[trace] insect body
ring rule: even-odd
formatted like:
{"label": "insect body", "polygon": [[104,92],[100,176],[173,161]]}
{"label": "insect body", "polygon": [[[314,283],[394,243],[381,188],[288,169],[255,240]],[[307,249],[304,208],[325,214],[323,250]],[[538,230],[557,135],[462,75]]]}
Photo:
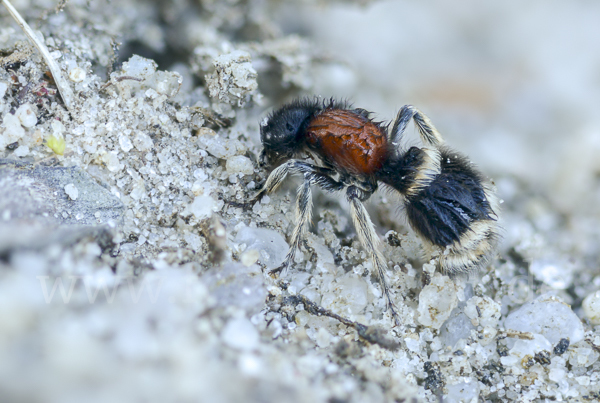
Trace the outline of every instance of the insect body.
{"label": "insect body", "polygon": [[[345,191],[350,205],[352,218],[360,241],[372,258],[388,304],[395,321],[400,323],[386,281],[385,273],[387,264],[380,251],[378,236],[363,204],[378,188],[379,184],[383,184],[400,193],[409,224],[423,241],[428,252],[439,255],[438,263],[441,270],[451,275],[476,269],[486,264],[494,251],[498,240],[497,200],[487,181],[463,156],[445,146],[442,137],[425,115],[410,104],[401,108],[389,134],[386,126],[371,120],[368,112],[362,109],[351,109],[346,104],[333,101],[324,104],[318,100],[303,99],[292,102],[275,111],[261,122],[262,161],[276,167],[270,174],[265,184],[254,200],[276,189],[288,174],[301,174],[305,178],[298,191],[297,206],[297,220],[291,239],[290,249],[282,265],[275,272],[290,266],[305,234],[312,210],[311,185],[316,185],[328,191]],[[412,119],[415,123],[423,143],[423,148],[414,147],[404,150],[400,144],[407,125]]]}

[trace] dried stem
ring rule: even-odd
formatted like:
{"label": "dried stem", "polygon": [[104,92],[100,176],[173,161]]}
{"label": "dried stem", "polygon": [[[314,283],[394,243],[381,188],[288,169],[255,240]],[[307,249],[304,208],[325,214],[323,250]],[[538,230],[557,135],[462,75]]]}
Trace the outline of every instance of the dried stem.
{"label": "dried stem", "polygon": [[72,113],[72,105],[73,93],[67,82],[63,77],[59,66],[54,60],[45,44],[40,40],[34,32],[8,0],[2,0],[2,2],[12,16],[30,40],[40,52],[51,72],[60,94],[67,109]]}
{"label": "dried stem", "polygon": [[367,326],[357,322],[352,321],[322,307],[311,301],[303,295],[299,294],[284,298],[283,305],[288,305],[295,306],[300,303],[304,305],[304,309],[309,313],[313,315],[330,317],[339,321],[345,325],[351,327],[353,327],[361,338],[370,343],[379,345],[383,348],[393,351],[397,350],[401,344],[384,336],[385,332],[374,327]]}

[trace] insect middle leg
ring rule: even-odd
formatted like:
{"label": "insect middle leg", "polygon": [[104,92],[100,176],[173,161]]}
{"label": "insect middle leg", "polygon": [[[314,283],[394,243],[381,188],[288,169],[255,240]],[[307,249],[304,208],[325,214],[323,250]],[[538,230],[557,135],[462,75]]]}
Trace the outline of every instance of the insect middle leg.
{"label": "insect middle leg", "polygon": [[395,306],[391,298],[386,278],[387,263],[382,254],[380,248],[380,243],[373,224],[363,203],[373,192],[366,192],[354,186],[349,186],[347,192],[347,197],[350,203],[351,209],[351,214],[360,242],[366,250],[371,256],[376,271],[386,299],[387,306],[391,313],[397,327],[401,322],[396,310]]}

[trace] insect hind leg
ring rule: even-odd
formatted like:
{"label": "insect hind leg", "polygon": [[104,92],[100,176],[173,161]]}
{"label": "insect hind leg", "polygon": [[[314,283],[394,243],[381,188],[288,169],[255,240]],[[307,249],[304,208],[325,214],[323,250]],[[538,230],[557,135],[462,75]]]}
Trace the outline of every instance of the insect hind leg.
{"label": "insect hind leg", "polygon": [[421,138],[425,145],[437,147],[441,146],[444,142],[443,138],[439,132],[428,117],[418,109],[411,105],[405,105],[400,110],[397,115],[396,119],[392,128],[390,139],[395,148],[398,148],[404,132],[411,119],[414,121],[415,125],[419,131]]}

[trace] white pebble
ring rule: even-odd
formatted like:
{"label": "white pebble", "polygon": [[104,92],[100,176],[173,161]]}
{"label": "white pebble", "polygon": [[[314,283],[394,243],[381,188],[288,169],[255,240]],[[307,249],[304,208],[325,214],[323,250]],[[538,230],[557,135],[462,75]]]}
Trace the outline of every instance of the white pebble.
{"label": "white pebble", "polygon": [[184,239],[188,245],[192,250],[197,251],[201,250],[201,249],[203,242],[201,237],[195,234],[189,232],[184,234]]}
{"label": "white pebble", "polygon": [[477,402],[479,394],[479,384],[475,380],[470,382],[463,382],[452,385],[448,385],[447,388],[448,393],[442,401],[449,403],[470,402]]}
{"label": "white pebble", "polygon": [[456,294],[456,290],[453,282],[446,276],[435,275],[430,284],[424,287],[420,293],[418,310],[419,314],[418,321],[425,326],[439,329],[442,325],[449,317],[452,310],[456,307],[458,302]]}
{"label": "white pebble", "polygon": [[198,220],[207,218],[211,216],[214,210],[215,205],[215,201],[209,196],[197,196],[191,204],[187,208],[185,213],[189,214],[193,214]]}
{"label": "white pebble", "polygon": [[331,343],[332,336],[331,335],[324,327],[320,327],[316,334],[315,342],[320,348],[324,348],[328,347]]}
{"label": "white pebble", "polygon": [[82,82],[86,77],[86,71],[79,67],[75,67],[69,71],[69,79],[74,82]]}
{"label": "white pebble", "polygon": [[569,362],[572,366],[579,367],[587,367],[595,363],[599,359],[600,354],[591,348],[583,347],[575,347],[569,350]]}
{"label": "white pebble", "polygon": [[133,145],[130,139],[125,135],[121,134],[119,137],[119,142],[121,149],[125,152],[129,152],[133,147]]}
{"label": "white pebble", "polygon": [[552,381],[557,382],[557,383],[565,379],[566,373],[564,369],[560,368],[553,368],[549,370],[548,378]]}
{"label": "white pebble", "polygon": [[249,249],[251,250],[246,250],[241,256],[240,260],[243,265],[247,267],[248,267],[256,263],[260,257],[259,251],[255,249]]}
{"label": "white pebble", "polygon": [[7,129],[0,133],[0,149],[4,149],[8,145],[18,141],[24,136],[25,132],[18,117],[7,112],[3,120],[3,126]]}
{"label": "white pebble", "polygon": [[549,285],[554,289],[566,289],[572,282],[572,272],[569,263],[565,261],[546,259],[539,259],[532,262],[530,266],[530,270],[534,275],[538,279]]}
{"label": "white pebble", "polygon": [[227,159],[226,166],[227,172],[232,174],[241,173],[244,175],[248,175],[253,174],[255,170],[253,165],[250,159],[244,156],[234,156]]}
{"label": "white pebble", "polygon": [[121,165],[118,156],[117,152],[113,151],[107,153],[102,156],[102,159],[106,165],[107,169],[112,172],[113,172],[117,171],[121,169]]}
{"label": "white pebble", "polygon": [[590,377],[588,376],[579,376],[574,379],[580,384],[578,385],[587,386],[590,384]]}
{"label": "white pebble", "polygon": [[204,194],[205,183],[200,181],[195,181],[192,185],[192,193],[196,196],[200,196]]}
{"label": "white pebble", "polygon": [[153,142],[151,138],[146,134],[142,132],[138,132],[134,140],[134,144],[136,148],[140,151],[147,151],[153,148]]}
{"label": "white pebble", "polygon": [[464,312],[471,320],[473,326],[488,326],[494,328],[496,327],[501,316],[501,306],[490,298],[488,297],[481,297],[475,296],[468,300]]}
{"label": "white pebble", "polygon": [[504,326],[507,329],[515,330],[543,335],[553,345],[557,343],[563,338],[569,338],[571,344],[577,343],[583,339],[584,329],[580,320],[569,306],[556,297],[546,294],[530,302],[523,305],[517,310],[513,312],[506,318]]}
{"label": "white pebble", "polygon": [[587,296],[584,300],[582,304],[583,310],[587,318],[595,325],[600,324],[600,290],[594,293]]}
{"label": "white pebble", "polygon": [[190,119],[190,115],[188,112],[184,111],[177,111],[175,115],[176,119],[181,123],[185,122]]}
{"label": "white pebble", "polygon": [[136,181],[134,185],[130,194],[130,197],[135,200],[139,200],[143,199],[146,195],[145,182],[141,179],[137,181]]}
{"label": "white pebble", "polygon": [[21,145],[14,151],[14,155],[18,157],[23,157],[29,154],[29,147],[25,146],[26,145]]}
{"label": "white pebble", "polygon": [[3,82],[0,82],[0,99],[4,97],[5,94],[8,87],[7,83]]}
{"label": "white pebble", "polygon": [[525,340],[517,339],[514,343],[513,347],[510,350],[508,356],[502,358],[502,363],[513,363],[509,365],[522,365],[523,361],[528,357],[533,357],[537,353],[541,351],[552,351],[552,344],[544,337],[539,334],[534,334],[533,339],[531,340]]}
{"label": "white pebble", "polygon": [[55,135],[61,135],[64,133],[65,129],[64,125],[59,120],[55,120],[55,119],[51,121],[51,125],[52,131]]}
{"label": "white pebble", "polygon": [[66,193],[69,197],[72,200],[76,200],[78,197],[78,190],[75,186],[74,184],[70,183],[65,186],[64,189]]}
{"label": "white pebble", "polygon": [[259,335],[254,325],[246,318],[237,318],[229,321],[224,328],[221,335],[224,343],[230,347],[244,351],[249,351],[255,349],[259,343]]}
{"label": "white pebble", "polygon": [[28,128],[33,127],[37,124],[37,120],[36,111],[35,107],[30,104],[23,104],[16,110],[15,115],[19,120],[22,126]]}
{"label": "white pebble", "polygon": [[289,247],[279,232],[264,228],[257,228],[243,227],[238,232],[235,238],[235,243],[247,245],[247,251],[254,249],[259,252],[261,263],[265,264],[268,269],[273,269],[282,263]]}

